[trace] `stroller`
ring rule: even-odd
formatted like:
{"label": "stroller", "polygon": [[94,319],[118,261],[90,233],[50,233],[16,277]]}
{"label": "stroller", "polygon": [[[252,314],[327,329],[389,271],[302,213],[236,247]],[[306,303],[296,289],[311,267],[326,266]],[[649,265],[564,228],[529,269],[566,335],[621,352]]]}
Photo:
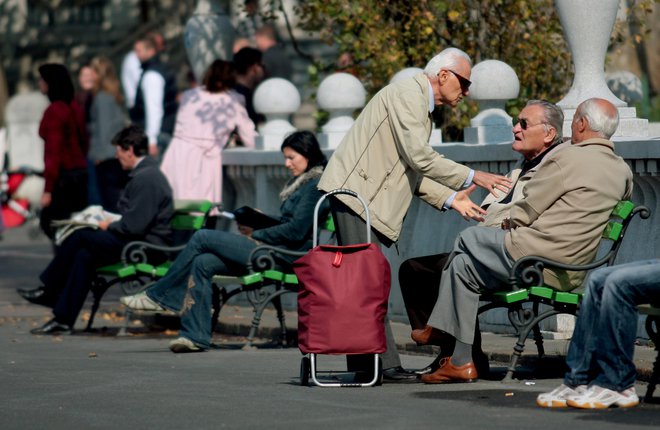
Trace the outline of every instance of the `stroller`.
{"label": "stroller", "polygon": [[[313,384],[324,387],[358,387],[379,385],[382,381],[382,366],[378,355],[386,351],[384,321],[387,311],[391,279],[390,266],[379,247],[371,241],[371,231],[369,211],[365,201],[354,191],[339,189],[325,194],[316,205],[313,230],[314,246],[312,250],[294,262],[294,270],[300,284],[298,295],[298,343],[302,354],[300,379],[302,385],[308,385],[310,376]],[[343,246],[329,245],[317,245],[318,235],[318,211],[324,199],[334,194],[346,194],[355,197],[362,203],[366,215],[367,243]],[[356,382],[322,382],[317,377],[317,373],[330,373],[317,370],[317,354],[342,355],[361,354],[374,354],[374,367],[372,381],[366,383]]]}

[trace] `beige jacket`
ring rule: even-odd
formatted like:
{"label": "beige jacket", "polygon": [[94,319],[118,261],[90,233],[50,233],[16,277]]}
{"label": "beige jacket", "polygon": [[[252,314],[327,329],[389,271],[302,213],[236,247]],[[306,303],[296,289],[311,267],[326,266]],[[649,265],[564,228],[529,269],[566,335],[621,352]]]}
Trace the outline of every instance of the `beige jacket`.
{"label": "beige jacket", "polygon": [[549,158],[557,151],[571,146],[570,142],[564,142],[548,150],[541,161],[535,166],[531,168],[521,176],[523,159],[517,163],[513,170],[506,175],[511,180],[514,185],[511,199],[506,203],[501,203],[508,194],[502,192],[496,197],[489,193],[481,203],[481,207],[486,209],[487,213],[484,217],[484,221],[478,224],[481,226],[494,227],[500,228],[503,220],[510,217],[510,208],[517,202],[523,198],[523,190],[526,185]]}
{"label": "beige jacket", "polygon": [[[368,204],[373,228],[393,241],[399,238],[404,218],[415,194],[439,210],[454,190],[460,189],[467,179],[470,169],[444,157],[431,148],[429,141],[432,125],[429,109],[429,82],[425,74],[418,74],[413,78],[401,80],[384,88],[375,95],[363,110],[331,158],[319,183],[319,188],[325,192],[340,188],[349,189],[358,193]],[[358,200],[346,195],[337,195],[341,200],[356,213],[364,218],[364,211]]]}
{"label": "beige jacket", "polygon": [[[632,172],[623,159],[615,154],[613,143],[604,139],[590,139],[556,152],[544,161],[544,165],[524,187],[522,199],[512,206],[510,212],[513,229],[505,236],[505,246],[514,261],[526,255],[538,255],[569,264],[587,264],[595,258],[601,236],[612,210],[619,200],[631,198],[633,183]],[[585,272],[546,271],[545,283],[562,290],[569,290],[582,284]]]}

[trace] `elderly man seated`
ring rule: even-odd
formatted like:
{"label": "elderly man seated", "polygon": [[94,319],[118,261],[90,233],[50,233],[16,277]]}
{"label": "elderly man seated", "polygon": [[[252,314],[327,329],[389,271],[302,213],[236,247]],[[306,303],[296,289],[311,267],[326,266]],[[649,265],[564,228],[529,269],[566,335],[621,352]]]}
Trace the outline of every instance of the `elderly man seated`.
{"label": "elderly man seated", "polygon": [[[570,146],[570,142],[563,142],[562,129],[564,118],[561,108],[544,100],[530,100],[519,114],[519,122],[514,129],[514,141],[511,148],[523,156],[508,176],[514,184],[508,193],[501,192],[497,198],[490,193],[480,205],[487,213],[479,225],[489,227],[500,228],[504,219],[509,217],[509,210],[514,204],[522,199],[524,187],[555,151]],[[442,253],[408,259],[399,267],[399,282],[407,313],[413,330],[423,329],[427,323],[437,297],[442,272],[450,253]],[[430,343],[441,345],[441,353],[428,367],[415,371],[420,375],[433,372],[438,368],[441,359],[451,354],[454,347],[453,339],[429,339]],[[488,373],[488,360],[481,350],[480,333],[477,327],[473,349],[473,356],[478,373],[483,377]],[[462,198],[467,192],[462,190],[456,198]],[[540,123],[546,124],[542,127],[532,125]]]}
{"label": "elderly man seated", "polygon": [[[442,274],[437,301],[428,321],[429,329],[413,331],[413,339],[422,344],[426,343],[433,337],[451,336],[457,342],[453,354],[442,360],[437,371],[422,376],[422,382],[429,383],[470,382],[479,377],[471,356],[481,289],[500,289],[506,281],[516,260],[528,255],[537,255],[568,264],[587,264],[595,257],[602,232],[616,203],[631,196],[632,188],[632,174],[626,162],[614,153],[614,145],[609,139],[618,126],[618,111],[610,102],[602,99],[589,99],[578,106],[572,122],[572,145],[549,156],[535,175],[524,187],[523,198],[511,207],[505,230],[478,226],[469,228],[460,233]],[[560,288],[571,288],[582,283],[583,273],[559,272],[544,275],[546,284]],[[540,117],[519,118],[519,126],[542,128],[549,127]]]}
{"label": "elderly man seated", "polygon": [[81,229],[69,236],[57,251],[55,257],[39,277],[44,286],[30,290],[19,289],[18,293],[28,301],[53,308],[53,318],[41,327],[32,330],[32,334],[53,334],[70,332],[87,297],[96,268],[117,262],[125,245],[132,240],[142,240],[161,245],[169,244],[171,237],[170,222],[174,212],[171,189],[156,160],[147,156],[148,140],[142,129],[136,126],[129,126],[118,133],[111,143],[116,146],[116,155],[123,168],[130,171],[130,179],[121,195],[117,206],[122,219],[114,222],[100,221],[98,229]]}

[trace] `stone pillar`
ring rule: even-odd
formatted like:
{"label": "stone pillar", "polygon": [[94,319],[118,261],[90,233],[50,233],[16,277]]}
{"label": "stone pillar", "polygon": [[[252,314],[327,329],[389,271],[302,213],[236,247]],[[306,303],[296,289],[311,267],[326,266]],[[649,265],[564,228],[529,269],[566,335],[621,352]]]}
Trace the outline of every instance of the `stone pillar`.
{"label": "stone pillar", "polygon": [[474,143],[487,144],[509,142],[513,142],[512,119],[505,111],[505,102],[510,99],[514,99],[518,97],[520,85],[519,80],[514,70],[506,63],[496,60],[486,60],[474,66],[471,76],[472,84],[469,97],[478,102],[480,111],[470,122],[471,126],[464,130],[464,143]]}
{"label": "stone pillar", "polygon": [[577,106],[584,100],[595,97],[606,99],[613,103],[619,110],[620,124],[614,136],[623,137],[648,137],[648,120],[636,118],[636,109],[632,107],[627,107],[626,103],[615,96],[606,85],[604,71],[605,55],[615,21],[620,0],[554,0],[565,36],[572,54],[575,71],[575,75],[572,86],[568,94],[557,104],[563,109],[565,117],[564,130],[564,136],[568,137],[571,133],[570,125]]}
{"label": "stone pillar", "polygon": [[207,68],[216,59],[231,61],[232,57],[232,49],[235,36],[235,32],[228,15],[228,2],[224,0],[199,0],[192,17],[187,21],[184,33],[184,45],[196,80],[200,83]]}
{"label": "stone pillar", "polygon": [[353,115],[354,111],[365,106],[366,98],[366,92],[361,82],[353,75],[346,73],[334,73],[323,80],[320,85],[317,92],[317,100],[319,108],[329,112],[330,116],[328,121],[322,128],[323,133],[319,134],[319,142],[323,148],[335,149],[339,144],[348,130],[350,129],[354,122]]}
{"label": "stone pillar", "polygon": [[301,104],[301,97],[299,91],[292,83],[285,79],[281,78],[271,78],[262,82],[256,89],[253,97],[254,107],[256,111],[266,116],[266,122],[259,127],[260,136],[257,137],[256,144],[257,149],[274,150],[279,150],[283,139],[290,133],[297,129],[290,122],[291,115],[299,109]]}

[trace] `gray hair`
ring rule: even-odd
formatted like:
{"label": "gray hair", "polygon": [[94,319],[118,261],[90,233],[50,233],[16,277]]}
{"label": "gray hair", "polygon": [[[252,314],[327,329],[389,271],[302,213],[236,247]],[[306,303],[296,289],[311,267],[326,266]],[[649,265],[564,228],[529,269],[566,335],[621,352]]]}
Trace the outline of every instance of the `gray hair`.
{"label": "gray hair", "polygon": [[543,110],[543,114],[545,122],[544,126],[547,133],[549,127],[556,129],[557,135],[555,139],[555,143],[563,139],[563,129],[564,115],[562,109],[554,104],[544,100],[529,100],[526,105],[526,107],[531,106],[540,106]]}
{"label": "gray hair", "polygon": [[614,109],[614,115],[610,115],[607,109],[604,109],[594,97],[581,103],[576,110],[575,115],[578,119],[582,118],[586,118],[589,124],[589,128],[605,139],[609,139],[615,132],[619,123],[619,119],[618,110]]}
{"label": "gray hair", "polygon": [[451,47],[445,49],[431,59],[424,68],[424,73],[430,78],[435,78],[442,69],[449,70],[456,68],[460,59],[466,60],[471,67],[472,63],[470,57],[463,51],[457,48]]}

